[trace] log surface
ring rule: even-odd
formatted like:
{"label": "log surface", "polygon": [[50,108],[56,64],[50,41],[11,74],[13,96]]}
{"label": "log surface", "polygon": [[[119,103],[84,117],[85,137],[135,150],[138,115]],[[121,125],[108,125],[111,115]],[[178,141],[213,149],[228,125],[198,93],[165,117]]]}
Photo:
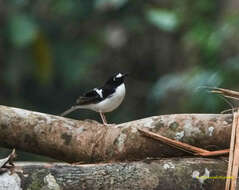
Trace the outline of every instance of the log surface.
{"label": "log surface", "polygon": [[213,150],[225,149],[229,147],[230,141],[230,136],[232,121],[232,115],[212,114],[180,114],[155,116],[143,119],[110,126],[104,126],[96,122],[80,121],[65,118],[57,116],[4,106],[0,106],[0,146],[19,149],[30,152],[45,155],[60,160],[70,162],[79,162],[90,163],[104,161],[113,161],[136,160],[143,159],[149,157],[178,157],[187,155],[187,153],[174,148],[141,135],[137,128],[143,128],[170,138],[178,140],[204,149]]}
{"label": "log surface", "polygon": [[47,190],[94,190],[98,189],[107,190],[111,189],[124,190],[130,189],[131,190],[210,190],[224,190],[225,184],[225,178],[227,165],[226,161],[218,159],[187,158],[175,159],[150,160],[146,160],[138,162],[123,163],[119,163],[79,165],[62,164],[32,163],[18,163],[15,165],[23,171],[14,173],[13,175],[6,173],[0,175],[0,190],[4,185],[4,190],[9,190],[32,189],[36,190],[40,189]]}

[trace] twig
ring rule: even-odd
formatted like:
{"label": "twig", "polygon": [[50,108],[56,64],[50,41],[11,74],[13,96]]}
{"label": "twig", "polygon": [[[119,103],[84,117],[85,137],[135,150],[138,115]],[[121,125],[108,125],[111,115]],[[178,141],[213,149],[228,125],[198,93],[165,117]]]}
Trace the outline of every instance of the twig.
{"label": "twig", "polygon": [[236,127],[235,143],[233,159],[232,171],[231,186],[231,190],[236,190],[237,180],[239,165],[239,120],[238,122],[239,118],[239,111],[237,111],[234,116],[235,117]]}
{"label": "twig", "polygon": [[238,109],[239,109],[239,107],[235,107],[233,108],[224,110],[221,112],[219,113],[224,114],[228,112],[232,112],[232,113]]}
{"label": "twig", "polygon": [[11,174],[14,170],[15,165],[14,165],[13,161],[16,157],[15,149],[13,149],[13,150],[9,155],[9,156],[3,159],[0,159],[0,174],[9,170],[11,171]]}
{"label": "twig", "polygon": [[231,136],[230,148],[229,157],[228,167],[227,172],[227,176],[225,190],[229,190],[230,188],[231,181],[232,171],[233,164],[234,152],[235,138],[236,134],[237,122],[237,113],[234,113],[233,122]]}
{"label": "twig", "polygon": [[183,150],[189,152],[187,151],[194,153],[209,153],[210,151],[205,150],[188,144],[180,142],[180,141],[173,140],[169,138],[163,136],[149,131],[147,130],[139,129],[138,127],[138,131],[139,131],[144,135],[152,138],[156,140],[158,140],[172,146],[178,147]]}
{"label": "twig", "polygon": [[209,90],[210,88],[210,92],[220,94],[224,96],[225,97],[234,99],[239,100],[239,92],[226,89],[213,87],[208,87]]}
{"label": "twig", "polygon": [[204,157],[208,157],[215,156],[224,155],[229,153],[230,149],[225,149],[223,150],[211,151],[207,153],[199,153],[194,155],[199,155]]}
{"label": "twig", "polygon": [[210,151],[193,146],[185,143],[179,142],[181,141],[173,140],[171,139],[155,133],[151,132],[147,130],[139,129],[138,127],[138,131],[139,131],[144,135],[152,138],[156,140],[158,140],[169,145],[177,148],[178,149],[191,153],[195,155],[206,157],[215,156],[224,155],[229,153],[229,149],[214,151]]}

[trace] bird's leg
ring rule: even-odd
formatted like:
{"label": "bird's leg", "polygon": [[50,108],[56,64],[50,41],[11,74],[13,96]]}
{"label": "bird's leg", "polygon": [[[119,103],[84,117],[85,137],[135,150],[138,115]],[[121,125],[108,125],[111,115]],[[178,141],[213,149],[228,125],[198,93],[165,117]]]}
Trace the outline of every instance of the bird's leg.
{"label": "bird's leg", "polygon": [[104,125],[108,125],[106,118],[104,114],[105,113],[100,112],[100,115]]}

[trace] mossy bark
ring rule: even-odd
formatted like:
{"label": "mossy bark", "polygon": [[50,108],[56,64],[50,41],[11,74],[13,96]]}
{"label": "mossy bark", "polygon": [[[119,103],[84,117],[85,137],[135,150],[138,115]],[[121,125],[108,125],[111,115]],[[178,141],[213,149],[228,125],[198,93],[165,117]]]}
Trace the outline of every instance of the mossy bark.
{"label": "mossy bark", "polygon": [[145,128],[149,130],[173,139],[188,143],[192,145],[210,150],[215,150],[228,148],[230,143],[230,136],[232,121],[232,115],[212,114],[180,114],[155,116],[126,123],[109,126],[105,126],[96,122],[82,121],[74,120],[52,115],[29,111],[12,107],[0,106],[0,146],[19,149],[26,151],[44,155],[60,160],[71,162],[81,162],[90,163],[102,161],[110,161],[137,160],[149,157],[177,157],[186,155],[186,153],[141,135],[136,128]]}
{"label": "mossy bark", "polygon": [[213,190],[223,190],[225,185],[225,179],[227,164],[227,162],[221,159],[184,158],[176,158],[172,159],[152,160],[146,160],[138,162],[122,163],[117,163],[81,165],[57,164],[37,163],[17,163],[16,165],[21,167],[22,171],[11,175],[7,173],[0,175],[1,184],[5,184],[5,189],[9,190],[3,180],[8,181],[8,186],[12,188],[14,184],[18,184],[18,189],[31,190],[49,189],[54,190],[67,190],[100,189],[137,190],[204,190],[208,189]]}

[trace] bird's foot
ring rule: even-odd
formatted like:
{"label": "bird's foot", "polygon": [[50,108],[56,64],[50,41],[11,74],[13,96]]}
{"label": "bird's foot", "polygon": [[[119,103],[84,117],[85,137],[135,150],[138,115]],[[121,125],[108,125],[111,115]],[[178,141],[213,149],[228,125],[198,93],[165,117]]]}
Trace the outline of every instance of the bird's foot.
{"label": "bird's foot", "polygon": [[108,127],[116,125],[115,123],[110,123],[112,124],[107,123],[103,123],[103,125]]}

